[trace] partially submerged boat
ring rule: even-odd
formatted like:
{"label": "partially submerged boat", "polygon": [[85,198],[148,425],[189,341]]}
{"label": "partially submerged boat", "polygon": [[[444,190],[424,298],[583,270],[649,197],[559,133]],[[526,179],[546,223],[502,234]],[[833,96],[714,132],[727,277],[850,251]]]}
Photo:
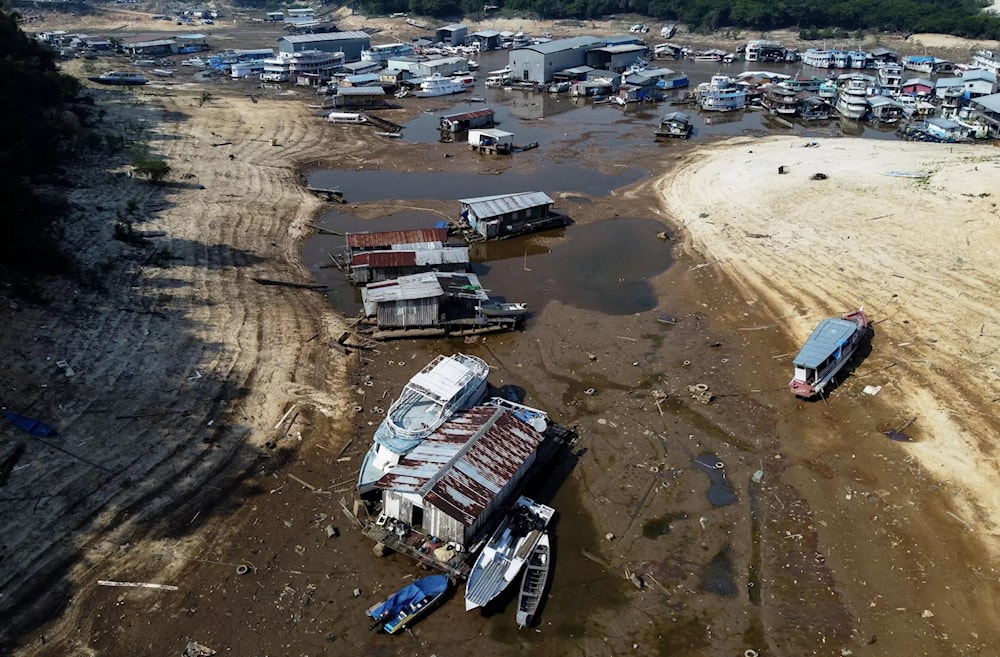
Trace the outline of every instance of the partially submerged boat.
{"label": "partially submerged boat", "polygon": [[415,581],[394,594],[381,603],[372,606],[365,613],[375,620],[371,630],[381,625],[386,633],[393,634],[400,631],[419,617],[431,610],[447,590],[449,581],[446,575],[432,575]]}
{"label": "partially submerged boat", "polygon": [[794,360],[794,375],[789,384],[789,388],[797,397],[810,398],[823,393],[824,389],[850,359],[863,339],[869,327],[868,319],[862,308],[837,318],[825,318],[813,331]]}
{"label": "partially submerged boat", "polygon": [[489,367],[484,361],[476,357],[463,354],[449,356],[439,355],[408,382],[397,400],[391,405],[384,420],[375,431],[373,447],[366,454],[359,476],[358,491],[363,494],[373,490],[375,482],[398,463],[400,459],[457,412],[478,404],[485,397]]}
{"label": "partially submerged boat", "polygon": [[469,575],[465,593],[466,611],[484,606],[505,590],[520,572],[529,556],[544,534],[545,529],[555,512],[552,508],[521,495],[510,512],[501,522],[479,555]]}
{"label": "partially submerged boat", "polygon": [[550,543],[548,533],[543,533],[529,557],[525,567],[520,590],[516,618],[519,629],[531,624],[536,615],[549,574],[550,558]]}

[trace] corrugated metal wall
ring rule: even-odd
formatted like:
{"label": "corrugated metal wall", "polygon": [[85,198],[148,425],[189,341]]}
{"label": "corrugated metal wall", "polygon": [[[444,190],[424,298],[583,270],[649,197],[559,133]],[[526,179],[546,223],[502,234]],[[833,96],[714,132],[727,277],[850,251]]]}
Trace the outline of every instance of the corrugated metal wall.
{"label": "corrugated metal wall", "polygon": [[439,325],[439,298],[429,298],[380,303],[377,310],[377,320],[379,328],[433,327]]}

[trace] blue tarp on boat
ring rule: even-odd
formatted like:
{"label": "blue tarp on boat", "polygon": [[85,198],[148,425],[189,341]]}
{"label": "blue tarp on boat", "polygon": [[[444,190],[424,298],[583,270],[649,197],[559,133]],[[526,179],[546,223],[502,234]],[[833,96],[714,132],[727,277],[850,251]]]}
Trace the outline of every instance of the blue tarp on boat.
{"label": "blue tarp on boat", "polygon": [[397,629],[401,629],[404,624],[424,610],[447,590],[449,579],[444,575],[432,575],[416,581],[397,592],[383,602],[368,609],[366,613],[377,621],[384,624],[385,631],[393,634]]}
{"label": "blue tarp on boat", "polygon": [[59,436],[58,431],[36,419],[6,411],[2,414],[9,419],[16,427],[29,434],[41,437],[46,437]]}

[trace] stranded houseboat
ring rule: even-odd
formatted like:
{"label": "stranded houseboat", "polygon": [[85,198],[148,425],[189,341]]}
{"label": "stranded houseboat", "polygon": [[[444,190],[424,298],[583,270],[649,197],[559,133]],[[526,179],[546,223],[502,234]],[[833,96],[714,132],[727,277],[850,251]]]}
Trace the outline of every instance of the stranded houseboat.
{"label": "stranded houseboat", "polygon": [[839,318],[826,318],[814,330],[794,360],[794,375],[788,387],[798,397],[809,398],[822,394],[824,389],[850,359],[865,336],[869,326],[868,319],[862,309],[845,314]]}

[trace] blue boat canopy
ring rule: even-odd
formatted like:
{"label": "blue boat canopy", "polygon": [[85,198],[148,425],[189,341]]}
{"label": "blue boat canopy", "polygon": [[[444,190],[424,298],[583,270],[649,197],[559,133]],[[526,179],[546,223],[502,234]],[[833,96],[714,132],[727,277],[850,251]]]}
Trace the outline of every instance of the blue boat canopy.
{"label": "blue boat canopy", "polygon": [[822,321],[812,333],[794,360],[794,367],[816,369],[833,353],[840,347],[847,343],[858,327],[854,322],[839,318],[830,318]]}

